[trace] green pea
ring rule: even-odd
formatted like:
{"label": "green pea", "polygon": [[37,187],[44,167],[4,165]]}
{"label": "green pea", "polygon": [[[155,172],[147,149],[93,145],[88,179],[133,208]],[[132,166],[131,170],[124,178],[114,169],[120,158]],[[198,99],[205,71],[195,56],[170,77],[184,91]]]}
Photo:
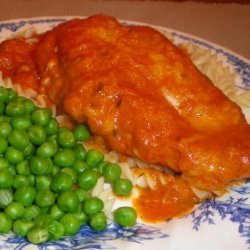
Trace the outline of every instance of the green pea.
{"label": "green pea", "polygon": [[32,156],[30,162],[30,168],[32,173],[36,175],[43,175],[48,174],[49,166],[49,162],[48,158],[46,158],[38,156]]}
{"label": "green pea", "polygon": [[62,172],[58,172],[53,178],[51,184],[51,188],[54,192],[59,193],[66,191],[71,190],[73,183],[71,176],[69,174]]}
{"label": "green pea", "polygon": [[92,229],[98,232],[104,231],[107,227],[107,219],[104,213],[103,212],[99,212],[91,216],[91,218],[89,223]]}
{"label": "green pea", "polygon": [[15,128],[20,129],[24,129],[24,130],[28,129],[31,125],[31,122],[30,117],[26,116],[16,116],[12,118],[11,121],[11,125]]}
{"label": "green pea", "polygon": [[39,146],[36,152],[37,155],[39,156],[46,157],[50,157],[54,156],[57,151],[57,147],[54,143],[50,142],[45,142]]}
{"label": "green pea", "polygon": [[10,188],[12,186],[14,178],[13,179],[13,175],[9,170],[9,168],[7,168],[0,171],[0,188]]}
{"label": "green pea", "polygon": [[1,138],[0,136],[0,154],[6,153],[4,152],[6,151],[8,147],[8,143],[6,139],[5,138]]}
{"label": "green pea", "polygon": [[90,133],[88,128],[86,127],[88,126],[82,125],[77,125],[79,126],[75,127],[74,132],[75,137],[77,141],[88,141],[90,138]]}
{"label": "green pea", "polygon": [[24,147],[23,154],[25,157],[29,157],[33,155],[34,155],[35,151],[35,147],[31,142],[29,143],[28,144],[25,148]]}
{"label": "green pea", "polygon": [[16,189],[17,189],[24,186],[28,186],[30,185],[29,176],[21,175],[16,175],[13,181],[12,187]]}
{"label": "green pea", "polygon": [[6,89],[8,90],[8,94],[6,102],[8,103],[14,101],[17,97],[17,92],[14,90],[10,88]]}
{"label": "green pea", "polygon": [[72,213],[72,212],[76,212],[78,208],[80,203],[78,197],[75,192],[71,191],[64,191],[58,196],[57,201],[58,206],[62,211]]}
{"label": "green pea", "polygon": [[96,184],[98,179],[98,175],[96,171],[91,169],[86,169],[86,170],[79,174],[78,178],[78,182],[80,187],[85,190],[91,190]]}
{"label": "green pea", "polygon": [[9,162],[4,158],[0,158],[0,171],[4,169],[9,167]]}
{"label": "green pea", "polygon": [[73,214],[68,213],[68,214],[63,215],[59,222],[63,225],[64,229],[64,235],[66,235],[70,236],[74,235],[79,231],[80,227],[80,223],[77,217]]}
{"label": "green pea", "polygon": [[29,136],[27,132],[23,129],[14,128],[12,132],[9,134],[8,138],[8,142],[15,148],[19,150],[23,150],[29,143]]}
{"label": "green pea", "polygon": [[28,241],[34,244],[40,244],[45,242],[48,241],[49,237],[49,233],[47,229],[43,228],[35,227],[33,227],[28,231],[27,236]]}
{"label": "green pea", "polygon": [[41,212],[41,209],[36,205],[32,204],[32,205],[26,207],[24,212],[22,218],[28,220],[32,220],[38,216]]}
{"label": "green pea", "polygon": [[5,214],[1,212],[0,213],[0,233],[9,233],[12,227],[12,220]]}
{"label": "green pea", "polygon": [[26,175],[26,176],[30,175],[31,172],[30,169],[29,161],[27,160],[23,160],[25,161],[19,162],[16,166],[16,168],[17,174],[22,175]]}
{"label": "green pea", "polygon": [[60,220],[65,213],[59,208],[57,204],[55,204],[51,206],[50,211],[50,215],[53,219],[58,220]]}
{"label": "green pea", "polygon": [[28,220],[21,218],[22,219],[17,219],[13,224],[13,232],[20,236],[24,236],[23,237],[27,235],[28,231],[33,227],[34,223],[30,220]]}
{"label": "green pea", "polygon": [[13,193],[11,189],[0,189],[0,209],[4,209],[6,207],[11,203],[12,203],[14,198]]}
{"label": "green pea", "polygon": [[0,137],[7,138],[10,133],[11,133],[12,129],[12,128],[9,122],[5,121],[1,121],[0,124]]}
{"label": "green pea", "polygon": [[5,157],[9,162],[10,163],[15,165],[24,160],[24,156],[22,152],[21,151],[16,149],[13,147],[8,147],[5,153]]}
{"label": "green pea", "polygon": [[14,196],[15,201],[22,203],[24,206],[28,206],[32,204],[35,199],[36,191],[34,187],[28,186],[24,186],[22,187],[18,187],[20,188],[16,189]]}
{"label": "green pea", "polygon": [[62,224],[55,220],[53,220],[49,221],[46,225],[45,223],[45,226],[49,233],[49,240],[59,240],[64,234],[64,228]]}
{"label": "green pea", "polygon": [[75,160],[75,155],[73,150],[69,149],[61,149],[56,153],[54,157],[54,161],[55,165],[59,166],[60,167],[68,167],[72,166]]}
{"label": "green pea", "polygon": [[58,121],[54,118],[52,118],[44,128],[47,135],[53,135],[57,133],[58,131],[59,126]]}
{"label": "green pea", "polygon": [[33,125],[29,127],[28,132],[30,139],[30,140],[34,145],[38,146],[45,142],[46,140],[46,135],[45,131],[43,127],[39,125]]}
{"label": "green pea", "polygon": [[97,167],[97,172],[101,175],[103,175],[103,170],[104,166],[108,165],[110,163],[106,161],[102,161],[104,162],[99,163]]}
{"label": "green pea", "polygon": [[42,126],[46,126],[49,122],[52,117],[52,111],[50,109],[46,108],[41,108],[36,110],[32,113],[31,118],[31,119],[34,124]]}
{"label": "green pea", "polygon": [[37,191],[47,190],[50,189],[51,184],[52,180],[51,176],[47,175],[39,175],[35,177],[35,186]]}
{"label": "green pea", "polygon": [[92,149],[88,151],[85,157],[85,161],[89,167],[94,168],[98,166],[98,164],[100,164],[104,159],[104,155],[100,152],[94,149]]}
{"label": "green pea", "polygon": [[74,214],[77,218],[78,219],[81,226],[85,225],[89,220],[88,216],[83,212],[81,208],[76,212]]}
{"label": "green pea", "polygon": [[[54,219],[48,214],[46,213],[40,213],[39,215],[35,217],[33,221],[34,221],[34,225],[38,227],[44,227],[45,224],[50,223],[48,222]],[[42,210],[40,207],[40,211]]]}
{"label": "green pea", "polygon": [[77,179],[77,175],[75,171],[70,167],[66,167],[62,169],[61,172],[63,172],[67,174],[71,177],[73,184],[75,184],[76,183],[78,178]]}
{"label": "green pea", "polygon": [[3,115],[5,111],[5,105],[1,100],[0,102],[0,115]]}
{"label": "green pea", "polygon": [[87,153],[86,149],[82,146],[84,145],[77,143],[79,144],[76,144],[73,148],[75,155],[76,159],[79,160],[84,160]]}
{"label": "green pea", "polygon": [[35,201],[38,206],[44,208],[42,207],[47,207],[52,206],[55,202],[55,195],[52,191],[48,190],[41,190],[43,191],[38,191],[36,196]]}
{"label": "green pea", "polygon": [[6,103],[8,99],[8,90],[6,88],[2,87],[0,87],[0,101]]}
{"label": "green pea", "polygon": [[4,211],[5,213],[10,219],[15,220],[23,216],[25,210],[23,204],[22,204],[18,202],[13,202],[11,203],[6,207]]}
{"label": "green pea", "polygon": [[76,159],[72,167],[76,174],[79,174],[83,172],[84,170],[88,169],[88,165],[83,161],[82,160],[78,160]]}
{"label": "green pea", "polygon": [[121,169],[119,165],[114,163],[110,163],[106,165],[103,168],[103,175],[104,177],[107,182],[113,182],[115,180],[120,178],[121,174]]}
{"label": "green pea", "polygon": [[79,188],[74,191],[77,195],[80,202],[83,202],[89,198],[90,198],[90,194],[85,190]]}
{"label": "green pea", "polygon": [[130,195],[132,190],[132,186],[133,186],[131,181],[130,180],[121,178],[122,179],[117,179],[113,181],[113,192],[117,195],[125,196]]}
{"label": "green pea", "polygon": [[83,209],[84,213],[86,213],[88,215],[92,215],[98,212],[102,211],[103,207],[104,209],[104,204],[102,200],[97,197],[91,197],[85,201],[83,205]]}
{"label": "green pea", "polygon": [[116,209],[114,212],[114,219],[117,224],[124,227],[133,227],[135,225],[137,217],[136,211],[131,207],[128,207],[124,206],[126,207],[121,207]]}
{"label": "green pea", "polygon": [[16,101],[12,101],[8,103],[6,107],[5,112],[7,115],[12,117],[17,116],[21,116],[25,114],[25,108],[22,102]]}
{"label": "green pea", "polygon": [[29,99],[25,99],[23,102],[25,110],[26,113],[28,114],[33,112],[36,108],[36,107],[33,101]]}
{"label": "green pea", "polygon": [[58,137],[58,141],[59,145],[63,147],[64,148],[71,148],[75,145],[76,141],[74,134],[70,130],[67,130],[59,132]]}

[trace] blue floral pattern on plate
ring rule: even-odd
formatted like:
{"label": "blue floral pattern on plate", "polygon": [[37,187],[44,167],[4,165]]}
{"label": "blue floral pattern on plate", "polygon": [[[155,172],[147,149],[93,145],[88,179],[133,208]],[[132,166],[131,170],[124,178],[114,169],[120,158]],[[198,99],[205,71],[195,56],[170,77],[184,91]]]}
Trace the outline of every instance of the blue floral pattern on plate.
{"label": "blue floral pattern on plate", "polygon": [[[193,243],[200,241],[201,246],[205,247],[208,245],[207,249],[211,249],[209,240],[204,233],[203,228],[207,230],[214,226],[215,234],[212,236],[215,243],[220,240],[215,235],[220,232],[216,229],[222,222],[226,222],[227,228],[235,225],[234,236],[235,246],[243,246],[236,249],[250,249],[250,181],[247,181],[244,185],[231,188],[229,194],[219,199],[210,200],[199,205],[189,214],[181,218],[155,225],[143,224],[138,223],[134,228],[123,228],[111,223],[103,233],[97,233],[93,231],[87,226],[82,227],[78,234],[73,237],[65,237],[58,241],[54,242],[49,242],[36,246],[28,243],[26,239],[12,234],[4,235],[0,235],[0,249],[7,250],[15,249],[15,250],[38,249],[42,250],[49,249],[59,250],[80,249],[151,249],[156,246],[159,249],[167,249],[171,250],[180,249],[197,249]],[[160,27],[154,26],[164,33],[168,32],[172,33],[173,37],[183,42],[188,41],[204,48],[210,49],[216,53],[224,56],[226,64],[230,65],[238,75],[240,77],[241,85],[246,90],[250,89],[250,65],[249,61],[220,46],[181,32]],[[35,26],[38,30],[42,27],[43,31],[52,27],[63,21],[71,19],[72,17],[51,17],[47,18],[39,18],[9,21],[0,23],[0,41],[15,33],[25,29],[31,26]],[[231,241],[227,250],[235,249]],[[142,24],[140,23],[130,22],[126,21],[129,24]],[[217,249],[222,249],[219,244]],[[191,234],[193,238],[188,238]]]}

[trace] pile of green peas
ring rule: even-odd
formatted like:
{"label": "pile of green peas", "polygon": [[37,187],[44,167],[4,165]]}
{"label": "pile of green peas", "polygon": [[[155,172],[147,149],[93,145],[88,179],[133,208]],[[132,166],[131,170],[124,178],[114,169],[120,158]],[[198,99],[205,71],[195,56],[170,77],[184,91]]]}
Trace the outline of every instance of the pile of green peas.
{"label": "pile of green peas", "polygon": [[[87,224],[97,232],[105,230],[107,226],[107,217],[103,211],[104,203],[100,198],[91,196],[91,191],[95,186],[100,176],[104,177],[105,181],[111,184],[114,193],[119,196],[129,196],[133,188],[130,180],[121,178],[121,169],[118,164],[106,162],[102,153],[94,149],[87,151],[81,143],[90,139],[90,133],[86,125],[78,125],[72,130],[65,127],[59,127],[58,121],[53,117],[50,109],[36,107],[32,100],[17,95],[14,90],[0,87],[0,233],[7,233],[12,231],[18,235],[26,237],[31,243],[37,244],[52,240],[57,240],[64,236],[75,235],[83,225]],[[116,223],[125,227],[132,227],[136,222],[137,215],[133,207],[120,207],[114,211],[113,216]]]}

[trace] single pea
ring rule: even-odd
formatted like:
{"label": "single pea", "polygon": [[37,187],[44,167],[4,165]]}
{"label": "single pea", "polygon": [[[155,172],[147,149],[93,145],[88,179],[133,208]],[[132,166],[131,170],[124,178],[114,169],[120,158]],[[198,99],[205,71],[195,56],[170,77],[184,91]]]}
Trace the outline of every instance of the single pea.
{"label": "single pea", "polygon": [[104,231],[107,227],[107,220],[106,216],[103,212],[99,212],[91,216],[91,218],[89,223],[91,228],[96,231],[99,232]]}
{"label": "single pea", "polygon": [[12,220],[5,214],[1,212],[0,213],[0,233],[9,233],[12,227]]}
{"label": "single pea", "polygon": [[56,220],[60,220],[65,213],[59,208],[57,204],[55,204],[51,206],[50,211],[49,213],[52,218]]}
{"label": "single pea", "polygon": [[98,212],[102,211],[103,207],[104,209],[104,204],[102,200],[97,197],[90,197],[90,198],[85,200],[83,204],[83,209],[84,213],[86,213],[88,215],[92,215]]}
{"label": "single pea", "polygon": [[100,164],[104,159],[104,155],[100,152],[94,149],[92,149],[88,151],[85,157],[85,161],[89,167],[94,168],[98,166],[98,164]]}
{"label": "single pea", "polygon": [[47,207],[52,206],[55,202],[55,195],[52,191],[48,190],[41,190],[43,191],[38,191],[36,195],[35,201],[38,206],[41,207]]}
{"label": "single pea", "polygon": [[25,113],[28,114],[32,113],[36,108],[36,107],[33,101],[29,99],[25,99],[23,102],[25,110]]}
{"label": "single pea", "polygon": [[6,207],[11,203],[13,202],[14,198],[13,193],[11,189],[0,189],[0,209],[4,209]]}
{"label": "single pea", "polygon": [[3,188],[10,188],[12,186],[14,179],[14,177],[12,173],[11,172],[10,170],[9,172],[9,168],[7,168],[0,171],[0,186],[1,190]]}
{"label": "single pea", "polygon": [[41,212],[41,210],[37,205],[33,204],[32,205],[25,207],[25,210],[23,214],[22,218],[28,220],[32,220],[38,216]]}
{"label": "single pea", "polygon": [[25,157],[29,157],[33,155],[34,155],[35,151],[35,147],[30,141],[27,146],[23,149],[23,154]]}
{"label": "single pea", "polygon": [[87,152],[86,150],[82,144],[77,143],[73,148],[75,155],[76,159],[79,160],[84,160],[87,153]]}
{"label": "single pea", "polygon": [[50,189],[51,184],[52,180],[51,176],[47,175],[39,175],[35,177],[35,186],[37,191],[41,191]]}
{"label": "single pea", "polygon": [[53,135],[57,133],[58,131],[59,126],[58,121],[54,118],[52,118],[44,128],[47,135]]}
{"label": "single pea", "polygon": [[33,125],[29,127],[28,132],[30,139],[30,140],[34,145],[38,146],[45,142],[46,140],[46,135],[45,131],[43,127],[39,125]]}
{"label": "single pea", "polygon": [[27,99],[23,96],[20,96],[18,95],[15,100],[16,101],[22,102]]}
{"label": "single pea", "polygon": [[131,207],[128,207],[124,206],[126,207],[121,207],[117,208],[114,212],[114,219],[117,224],[124,227],[133,227],[135,225],[137,217],[136,211]]}
{"label": "single pea", "polygon": [[17,97],[17,92],[14,90],[10,88],[6,89],[8,90],[8,94],[6,102],[8,103],[14,101]]}
{"label": "single pea", "polygon": [[4,211],[5,213],[10,219],[15,220],[23,216],[25,210],[23,204],[22,204],[18,202],[13,202],[11,203],[6,207]]}
{"label": "single pea", "polygon": [[6,151],[8,147],[8,143],[6,139],[1,137],[0,138],[0,154],[6,153],[4,152]]}
{"label": "single pea", "polygon": [[63,216],[59,222],[63,225],[64,229],[64,235],[66,235],[70,236],[74,235],[79,231],[80,227],[80,223],[78,219],[74,214],[68,213],[64,215]]}
{"label": "single pea", "polygon": [[46,225],[45,223],[45,226],[49,233],[49,240],[59,240],[64,234],[64,229],[63,225],[59,222],[55,220],[53,220],[49,221]]}
{"label": "single pea", "polygon": [[96,171],[91,169],[86,169],[86,170],[79,174],[78,179],[79,186],[83,189],[88,191],[95,187],[96,184],[98,179],[98,175]]}
{"label": "single pea", "polygon": [[66,168],[62,168],[61,172],[63,172],[67,174],[71,177],[73,184],[76,184],[78,177],[77,179],[77,175],[75,171],[70,167],[64,167]]}
{"label": "single pea", "polygon": [[58,173],[52,178],[51,187],[52,190],[57,193],[61,193],[62,192],[71,190],[73,183],[71,176],[68,174],[60,171],[59,173]]}
{"label": "single pea", "polygon": [[5,157],[9,162],[10,163],[15,165],[24,160],[24,156],[22,152],[21,151],[16,149],[13,147],[8,147],[5,153]]}
{"label": "single pea", "polygon": [[0,171],[4,169],[9,167],[9,163],[6,159],[1,157],[0,160]]}
{"label": "single pea", "polygon": [[22,203],[24,206],[28,206],[32,204],[35,199],[36,193],[36,191],[34,187],[28,186],[24,186],[22,187],[18,187],[20,188],[16,189],[14,196],[15,201]]}
{"label": "single pea", "polygon": [[21,218],[22,219],[18,219],[14,221],[13,226],[13,232],[18,235],[23,237],[27,235],[28,231],[33,227],[34,223],[30,220],[28,220]]}
{"label": "single pea", "polygon": [[29,176],[21,175],[16,175],[13,181],[12,187],[15,189],[17,189],[24,186],[28,186],[30,185]]}
{"label": "single pea", "polygon": [[0,87],[0,101],[6,103],[8,99],[8,90],[6,88],[2,87]]}
{"label": "single pea", "polygon": [[49,163],[48,158],[46,158],[38,156],[33,156],[32,158],[31,156],[30,163],[30,168],[32,173],[36,175],[44,175],[48,173]]}
{"label": "single pea", "polygon": [[46,126],[49,122],[52,117],[52,111],[50,109],[46,108],[40,108],[36,110],[32,113],[31,118],[32,122],[37,125],[44,126]]}
{"label": "single pea", "polygon": [[72,212],[76,212],[78,208],[80,203],[78,197],[75,192],[71,191],[64,191],[58,196],[57,201],[58,206],[62,211],[72,213]]}
{"label": "single pea", "polygon": [[113,181],[113,192],[117,195],[126,196],[131,194],[132,188],[133,186],[131,181],[130,180],[121,178],[122,179],[117,179]]}
{"label": "single pea", "polygon": [[54,143],[50,142],[45,142],[39,146],[36,152],[37,155],[39,156],[46,157],[50,157],[54,156],[57,151],[57,147]]}
{"label": "single pea", "polygon": [[88,126],[82,125],[78,125],[78,126],[74,128],[74,132],[73,132],[77,141],[83,141],[81,142],[88,141],[90,138],[90,133],[88,128],[86,127]]}
{"label": "single pea", "polygon": [[45,242],[48,241],[49,237],[49,233],[47,229],[38,227],[33,227],[28,231],[27,236],[28,241],[34,244],[40,244]]}
{"label": "single pea", "polygon": [[74,134],[70,130],[67,130],[59,132],[58,137],[58,142],[61,147],[66,148],[71,148],[75,145],[76,141]]}
{"label": "single pea", "polygon": [[75,155],[73,150],[69,149],[62,149],[58,151],[57,152],[54,157],[54,164],[60,167],[68,167],[72,166],[75,160]]}
{"label": "single pea", "polygon": [[26,176],[30,175],[31,172],[30,169],[29,161],[27,160],[26,160],[19,162],[16,166],[16,168],[17,174],[22,175],[26,175]]}
{"label": "single pea", "polygon": [[89,198],[90,198],[90,194],[85,190],[79,188],[74,191],[77,195],[80,202],[83,202]]}
{"label": "single pea", "polygon": [[10,145],[19,150],[23,150],[29,143],[29,136],[27,132],[23,129],[14,128],[11,133],[10,133],[8,137],[8,141],[10,144]]}
{"label": "single pea", "polygon": [[72,167],[72,169],[76,172],[74,173],[79,174],[81,173],[85,170],[89,168],[87,164],[82,160],[78,160],[76,159]]}
{"label": "single pea", "polygon": [[12,118],[11,121],[11,125],[15,128],[20,129],[24,129],[24,130],[28,129],[31,125],[31,122],[30,117],[26,116],[16,116]]}
{"label": "single pea", "polygon": [[13,101],[9,102],[6,106],[5,113],[7,113],[5,114],[12,117],[17,116],[21,116],[25,114],[25,108],[22,102],[16,101]]}
{"label": "single pea", "polygon": [[106,181],[109,182],[113,182],[115,180],[120,178],[121,174],[121,168],[118,164],[114,163],[110,163],[106,165],[103,168],[103,175]]}
{"label": "single pea", "polygon": [[5,121],[1,121],[0,124],[0,137],[5,138],[7,138],[10,133],[11,133],[12,129],[12,127],[9,122]]}

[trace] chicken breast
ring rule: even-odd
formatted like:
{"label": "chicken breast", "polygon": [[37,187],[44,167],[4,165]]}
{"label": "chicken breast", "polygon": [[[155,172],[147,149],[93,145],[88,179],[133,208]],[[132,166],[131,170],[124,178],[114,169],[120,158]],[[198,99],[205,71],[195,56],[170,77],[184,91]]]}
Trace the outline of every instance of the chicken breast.
{"label": "chicken breast", "polygon": [[30,59],[36,67],[35,73],[38,77],[38,88],[40,93],[46,96],[60,107],[79,123],[86,122],[94,133],[104,138],[107,145],[111,148],[126,155],[135,156],[147,162],[169,167],[178,173],[191,186],[211,191],[223,190],[233,180],[250,176],[250,129],[239,107],[228,99],[213,83],[196,68],[186,53],[174,45],[163,35],[150,27],[124,26],[112,17],[102,15],[98,15],[83,20],[77,19],[62,24],[39,37],[39,41],[34,47]]}

